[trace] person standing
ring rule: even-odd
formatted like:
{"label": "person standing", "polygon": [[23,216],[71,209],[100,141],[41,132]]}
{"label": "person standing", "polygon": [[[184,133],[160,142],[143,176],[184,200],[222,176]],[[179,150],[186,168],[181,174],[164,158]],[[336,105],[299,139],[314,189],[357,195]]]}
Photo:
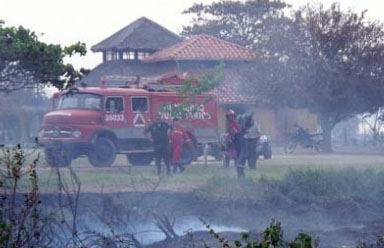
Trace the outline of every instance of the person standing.
{"label": "person standing", "polygon": [[170,143],[172,154],[173,172],[176,173],[178,168],[180,169],[180,172],[183,172],[185,169],[183,165],[181,163],[181,157],[184,143],[185,143],[190,146],[192,146],[192,142],[186,130],[183,126],[181,126],[179,119],[175,118],[173,124],[173,129],[170,135]]}
{"label": "person standing", "polygon": [[231,109],[227,111],[226,116],[226,131],[225,135],[224,140],[225,145],[223,150],[224,156],[223,162],[225,167],[229,167],[230,161],[231,159],[235,160],[235,164],[236,164],[237,154],[238,150],[236,146],[235,139],[236,134],[240,132],[241,128],[240,125],[236,119],[235,114],[235,112]]}
{"label": "person standing", "polygon": [[155,121],[146,128],[144,132],[147,139],[152,140],[154,150],[155,162],[157,169],[157,173],[160,177],[161,173],[161,164],[162,159],[166,167],[167,172],[168,176],[171,172],[170,163],[169,139],[169,135],[172,130],[172,126],[166,122],[161,119],[161,115],[157,113]]}
{"label": "person standing", "polygon": [[260,129],[258,125],[253,119],[253,113],[249,114],[246,114],[244,118],[244,124],[245,134],[244,136],[247,148],[247,155],[248,165],[250,169],[256,169],[257,157],[257,145],[260,139]]}
{"label": "person standing", "polygon": [[226,115],[227,125],[227,148],[228,146],[227,154],[231,157],[235,159],[235,165],[237,173],[238,178],[242,178],[246,175],[244,173],[246,158],[246,145],[245,141],[244,136],[245,131],[236,119],[234,110],[229,110]]}

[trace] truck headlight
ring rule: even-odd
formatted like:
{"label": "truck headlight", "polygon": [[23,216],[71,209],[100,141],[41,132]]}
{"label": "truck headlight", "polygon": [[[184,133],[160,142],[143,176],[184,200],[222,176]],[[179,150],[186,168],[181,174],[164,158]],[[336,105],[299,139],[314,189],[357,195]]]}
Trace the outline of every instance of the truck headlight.
{"label": "truck headlight", "polygon": [[82,134],[82,132],[78,130],[74,130],[76,131],[73,131],[72,135],[74,136],[72,137],[79,138]]}

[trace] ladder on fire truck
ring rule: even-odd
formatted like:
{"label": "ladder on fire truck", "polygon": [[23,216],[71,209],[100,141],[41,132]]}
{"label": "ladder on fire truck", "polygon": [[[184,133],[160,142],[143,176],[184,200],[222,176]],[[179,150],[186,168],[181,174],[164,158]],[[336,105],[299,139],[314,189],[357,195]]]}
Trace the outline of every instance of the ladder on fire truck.
{"label": "ladder on fire truck", "polygon": [[130,76],[112,75],[108,75],[101,78],[101,87],[111,87],[130,88],[145,89],[151,91],[175,91],[183,86],[180,84],[165,84],[161,82],[162,77],[139,76]]}

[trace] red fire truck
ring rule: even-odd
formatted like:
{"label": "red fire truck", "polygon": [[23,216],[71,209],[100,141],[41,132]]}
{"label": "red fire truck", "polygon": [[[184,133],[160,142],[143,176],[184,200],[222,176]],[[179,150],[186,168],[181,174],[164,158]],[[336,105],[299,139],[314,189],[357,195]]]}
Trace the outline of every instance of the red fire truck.
{"label": "red fire truck", "polygon": [[153,121],[157,113],[161,114],[163,120],[171,122],[177,113],[166,110],[175,106],[185,106],[185,113],[181,123],[193,134],[199,148],[204,144],[216,144],[218,139],[217,120],[217,106],[215,100],[207,101],[209,94],[196,97],[192,103],[187,105],[182,104],[186,98],[175,92],[166,92],[152,91],[135,88],[109,88],[103,86],[99,87],[78,87],[56,94],[57,105],[54,111],[47,113],[44,117],[42,126],[39,136],[39,142],[45,149],[47,163],[52,166],[69,166],[71,161],[81,156],[87,156],[90,163],[96,167],[111,166],[114,162],[117,154],[124,154],[132,165],[141,165],[150,164],[153,159],[153,152],[151,142],[145,138],[144,131],[145,127]]}

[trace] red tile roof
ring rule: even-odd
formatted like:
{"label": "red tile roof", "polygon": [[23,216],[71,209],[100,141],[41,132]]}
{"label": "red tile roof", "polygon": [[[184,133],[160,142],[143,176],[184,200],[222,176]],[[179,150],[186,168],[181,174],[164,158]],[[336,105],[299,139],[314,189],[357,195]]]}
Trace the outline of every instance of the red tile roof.
{"label": "red tile roof", "polygon": [[248,90],[244,88],[244,80],[239,74],[231,72],[225,72],[224,81],[217,87],[212,91],[216,97],[219,104],[251,104],[255,103],[255,99],[244,93]]}
{"label": "red tile roof", "polygon": [[172,46],[159,51],[151,55],[143,60],[143,62],[152,62],[174,60],[238,60],[242,61],[247,60],[253,60],[261,57],[250,49],[241,46],[227,41],[222,40],[212,36],[206,35],[195,35],[190,38],[180,42]]}
{"label": "red tile roof", "polygon": [[[254,97],[250,97],[250,95],[245,93],[253,92],[252,90],[247,88],[246,79],[240,74],[235,70],[228,70],[224,72],[224,79],[222,83],[211,91],[215,96],[219,104],[252,104],[256,102]],[[177,84],[181,84],[186,78],[191,77],[199,79],[204,73],[204,71],[195,69],[195,70],[187,72],[171,72],[164,74],[159,75],[155,76],[164,84],[171,85]],[[174,77],[178,79],[176,84],[169,81],[170,77]],[[168,80],[166,81],[163,82],[162,80]]]}

